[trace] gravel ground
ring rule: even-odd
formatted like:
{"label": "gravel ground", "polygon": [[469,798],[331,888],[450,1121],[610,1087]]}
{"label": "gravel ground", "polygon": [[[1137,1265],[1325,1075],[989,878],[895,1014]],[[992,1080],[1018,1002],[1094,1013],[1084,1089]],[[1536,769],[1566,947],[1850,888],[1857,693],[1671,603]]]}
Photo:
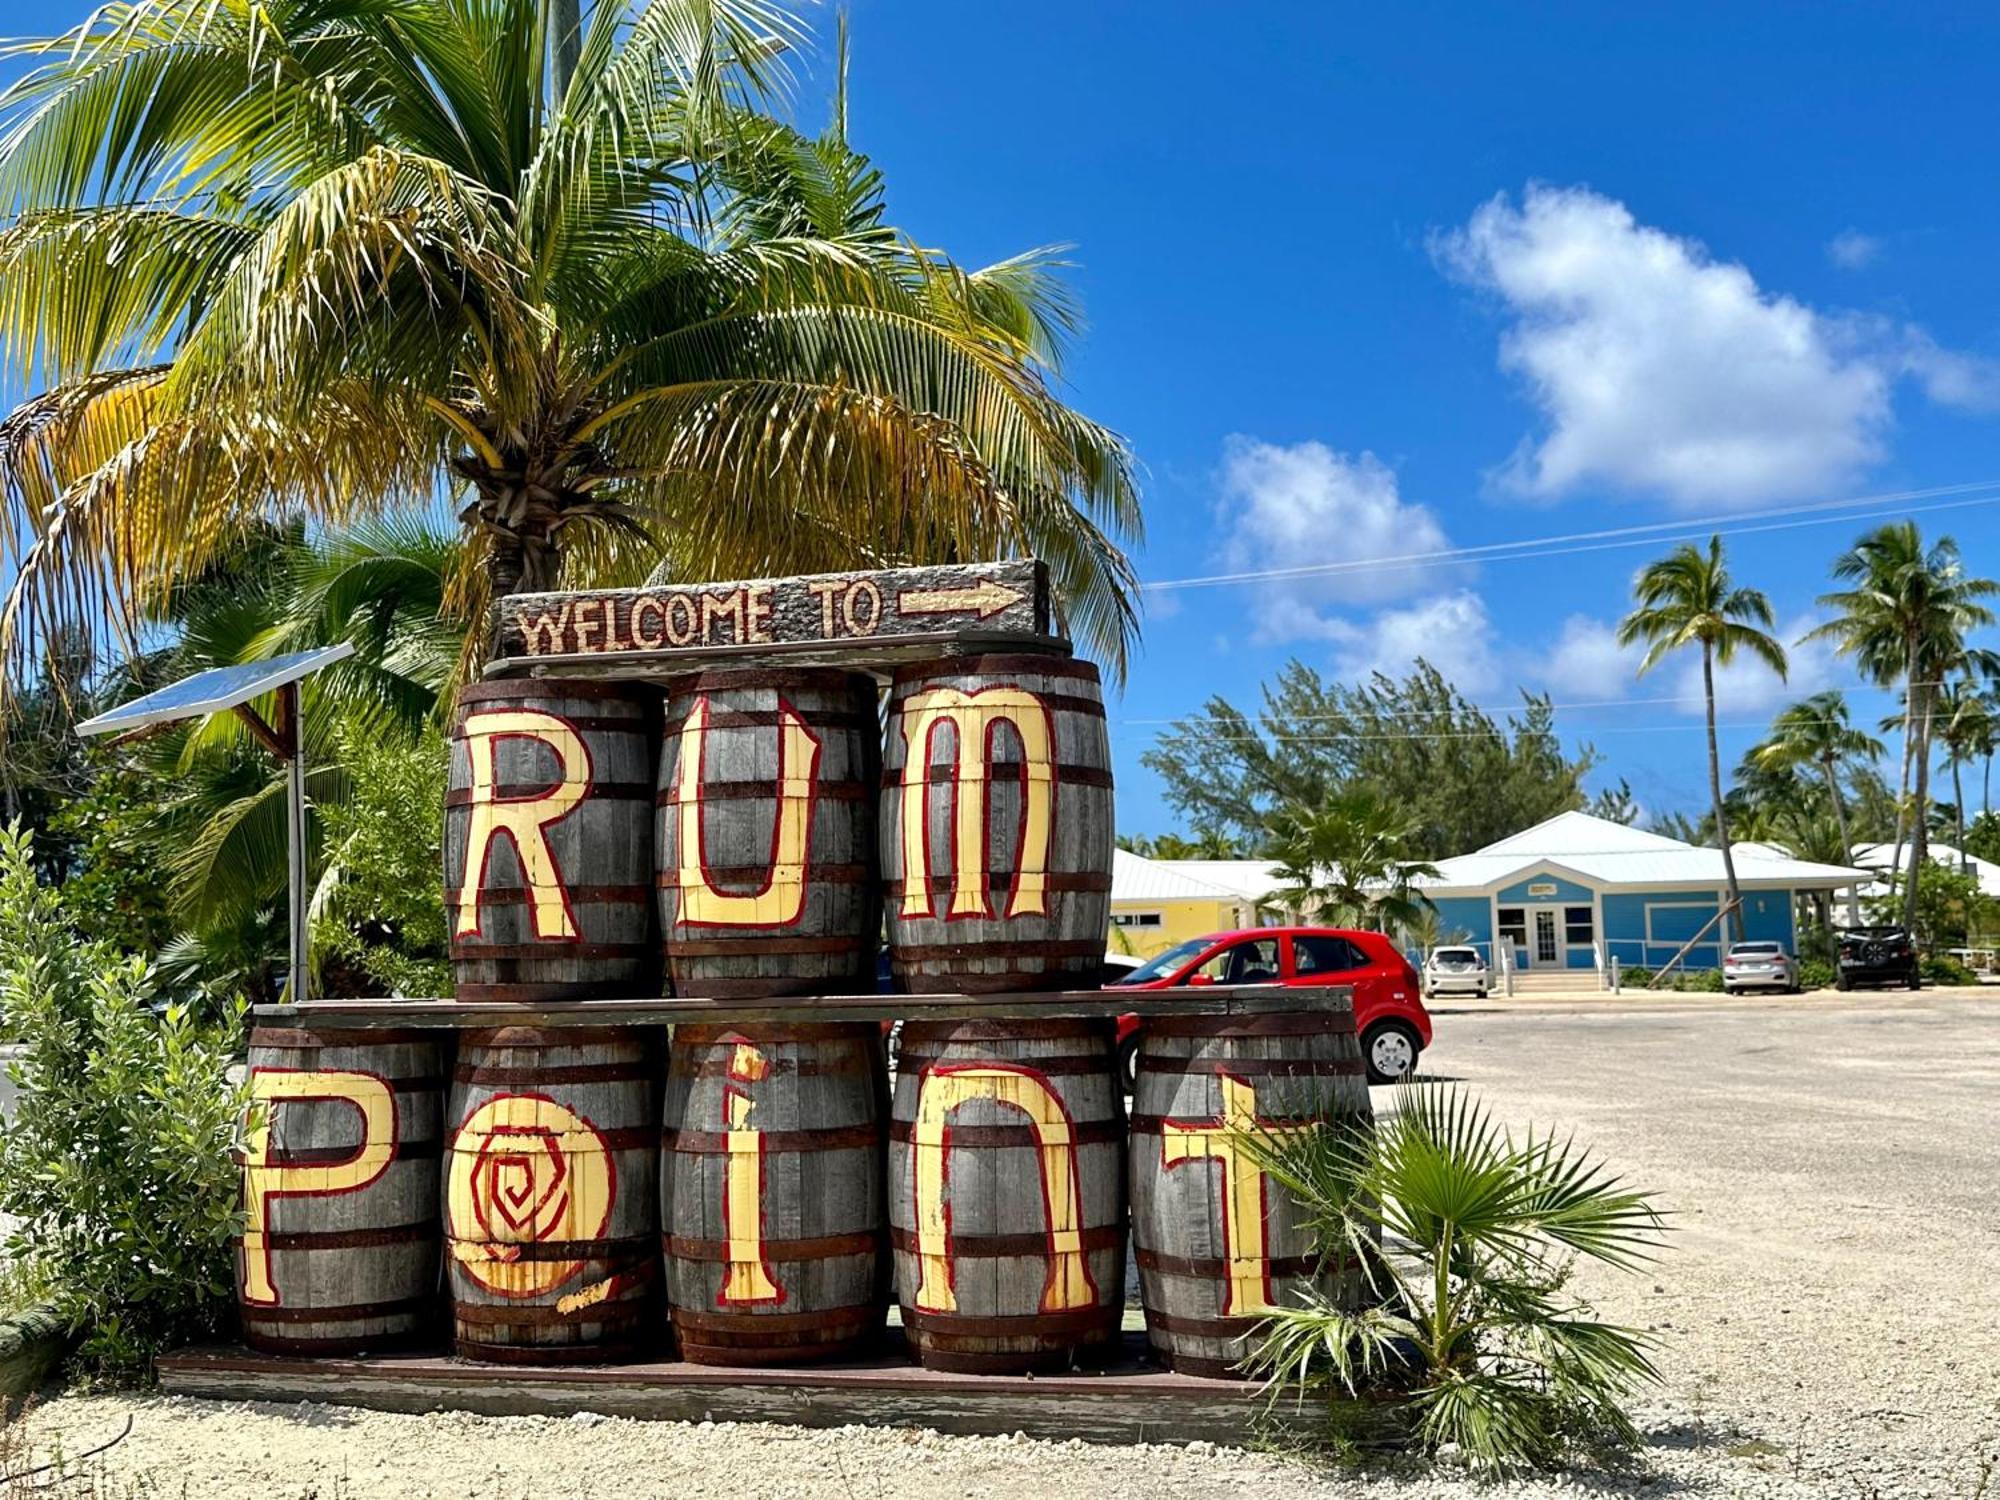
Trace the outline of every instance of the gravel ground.
{"label": "gravel ground", "polygon": [[129,1411],[134,1433],[106,1457],[107,1492],[214,1497],[653,1497],[726,1487],[733,1498],[772,1497],[1237,1497],[1650,1494],[1783,1497],[2000,1496],[2000,998],[1930,995],[1721,1005],[1674,1001],[1442,1015],[1429,1066],[1475,1085],[1503,1121],[1568,1126],[1675,1210],[1677,1248],[1653,1275],[1590,1274],[1586,1284],[1607,1314],[1661,1331],[1666,1388],[1640,1415],[1652,1441],[1637,1476],[1573,1475],[1486,1487],[1453,1473],[1339,1472],[1268,1455],[1204,1447],[1119,1448],[862,1429],[817,1432],[762,1426],[647,1424],[584,1415],[570,1420],[379,1415],[326,1407],[221,1406],[167,1399],[63,1398],[33,1419],[72,1452],[116,1433]]}

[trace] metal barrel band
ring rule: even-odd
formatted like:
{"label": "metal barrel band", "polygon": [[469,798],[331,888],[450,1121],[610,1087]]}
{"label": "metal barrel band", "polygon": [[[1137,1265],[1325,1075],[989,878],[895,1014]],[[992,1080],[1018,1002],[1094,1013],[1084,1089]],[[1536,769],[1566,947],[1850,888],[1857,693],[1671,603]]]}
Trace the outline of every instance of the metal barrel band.
{"label": "metal barrel band", "polygon": [[471,1085],[506,1086],[528,1085],[545,1086],[652,1081],[655,1071],[648,1061],[619,1061],[602,1063],[512,1066],[461,1060],[453,1070],[456,1083]]}
{"label": "metal barrel band", "polygon": [[[545,781],[499,782],[476,793],[472,788],[453,788],[445,793],[445,807],[450,808],[470,806],[483,802],[506,802],[537,799],[548,795],[555,783]],[[585,787],[584,800],[601,802],[620,801],[651,801],[657,789],[652,782],[628,782],[604,780],[575,783]]]}
{"label": "metal barrel band", "polygon": [[[653,887],[643,883],[608,885],[571,885],[564,888],[571,909],[599,905],[645,905],[653,900]],[[544,896],[545,888],[529,886],[497,886],[481,888],[472,904],[481,908],[535,905]],[[444,903],[447,913],[455,913],[465,905],[448,890]],[[548,950],[553,952],[556,946],[552,940]]]}
{"label": "metal barrel band", "polygon": [[934,960],[959,959],[1097,957],[1101,962],[1103,943],[1102,938],[1093,940],[1023,940],[1002,942],[913,945],[893,945],[890,950],[893,967],[899,972],[908,965]]}
{"label": "metal barrel band", "polygon": [[1180,1336],[1222,1340],[1246,1339],[1260,1328],[1265,1320],[1261,1316],[1201,1318],[1170,1314],[1148,1308],[1145,1315],[1149,1329]]}
{"label": "metal barrel band", "polygon": [[904,1325],[927,1337],[989,1338],[1002,1337],[1026,1338],[1051,1337],[1086,1339],[1116,1336],[1121,1319],[1121,1310],[1115,1306],[1094,1306],[1087,1308],[1008,1316],[964,1316],[953,1313],[932,1313],[905,1308],[902,1313]]}
{"label": "metal barrel band", "polygon": [[[1205,1042],[1225,1043],[1233,1039],[1278,1036],[1311,1036],[1342,1037],[1354,1034],[1351,1000],[1336,1007],[1323,1005],[1307,1011],[1279,1013],[1270,1012],[1234,1014],[1226,1017],[1206,1016],[1173,1016],[1148,1019],[1144,1036],[1152,1037],[1190,1038]],[[1299,991],[1276,988],[1273,996],[1295,999]],[[1325,989],[1315,999],[1326,996]]]}
{"label": "metal barrel band", "polygon": [[[792,1263],[877,1255],[882,1247],[883,1235],[873,1228],[849,1233],[809,1238],[763,1240],[758,1248],[765,1264]],[[727,1263],[741,1258],[740,1249],[732,1250],[731,1242],[662,1235],[662,1244],[666,1253],[679,1259],[709,1263]]]}
{"label": "metal barrel band", "polygon": [[[259,1163],[260,1167],[282,1169],[291,1167],[345,1163],[354,1160],[358,1148],[350,1145],[282,1147],[269,1151]],[[390,1162],[431,1160],[442,1156],[443,1142],[437,1137],[396,1142]]]}
{"label": "metal barrel band", "polygon": [[[705,1047],[731,1051],[741,1040],[763,1045],[846,1043],[865,1042],[872,1045],[881,1035],[875,1022],[824,1022],[746,1023],[736,1026],[685,1023],[675,1028],[673,1040],[684,1056]],[[807,1075],[816,1058],[768,1058],[772,1067],[781,1071],[788,1065]]]}
{"label": "metal barrel band", "polygon": [[[1065,788],[1084,787],[1112,789],[1113,773],[1105,767],[1076,763],[1055,763],[993,760],[985,765],[985,775],[990,783],[1001,786],[1020,783],[1032,772],[1049,774],[1055,783]],[[892,766],[884,771],[881,781],[883,791],[893,790],[912,782],[936,786],[956,786],[962,774],[956,764],[927,765],[920,776],[909,776],[904,769]]]}
{"label": "metal barrel band", "polygon": [[[1039,1150],[1047,1143],[1047,1133],[1032,1125],[951,1123],[945,1127],[951,1148],[998,1149],[1019,1148]],[[1079,1121],[1067,1131],[1067,1143],[1076,1146],[1099,1144],[1124,1144],[1126,1135],[1122,1119]],[[914,1140],[914,1128],[909,1121],[892,1120],[889,1135],[893,1143],[924,1145]]]}
{"label": "metal barrel band", "polygon": [[[337,1230],[311,1231],[263,1231],[262,1239],[263,1246],[274,1251],[308,1251],[322,1249],[372,1248],[400,1244],[434,1242],[442,1239],[442,1226],[434,1217],[406,1224]],[[245,1236],[232,1236],[231,1243],[241,1248]]]}
{"label": "metal barrel band", "polygon": [[372,1050],[382,1045],[399,1044],[434,1044],[437,1040],[437,1032],[411,1029],[362,1030],[273,1027],[257,1026],[252,1029],[249,1043],[251,1050],[312,1051],[353,1049]]}
{"label": "metal barrel band", "polygon": [[[759,1151],[767,1157],[773,1153],[795,1152],[805,1154],[844,1149],[874,1149],[880,1142],[883,1134],[877,1124],[870,1122],[841,1127],[757,1132]],[[661,1130],[659,1138],[663,1149],[686,1155],[730,1155],[729,1133],[667,1127]]]}
{"label": "metal barrel band", "polygon": [[598,960],[648,958],[653,954],[653,944],[649,942],[618,942],[589,943],[552,940],[532,943],[486,943],[470,939],[454,939],[450,946],[450,957],[456,960],[546,959],[551,958]]}
{"label": "metal barrel band", "polygon": [[951,658],[942,662],[934,661],[900,667],[894,672],[894,681],[899,686],[907,682],[1004,673],[1066,678],[1097,683],[1102,677],[1095,664],[1064,655],[1021,652],[997,652]]}
{"label": "metal barrel band", "polygon": [[872,945],[858,934],[838,937],[767,939],[748,938],[726,939],[669,939],[663,946],[668,955],[676,957],[752,957],[782,952],[790,954],[842,954],[872,949]]}
{"label": "metal barrel band", "polygon": [[846,1324],[879,1323],[887,1309],[872,1303],[788,1313],[771,1313],[748,1308],[736,1313],[699,1312],[677,1306],[670,1310],[675,1328],[707,1333],[725,1333],[747,1344],[761,1335],[775,1342],[782,1337],[795,1337],[800,1333],[812,1333]]}
{"label": "metal barrel band", "polygon": [[1137,1066],[1139,1076],[1148,1075],[1185,1077],[1202,1076],[1226,1076],[1268,1078],[1326,1078],[1359,1077],[1366,1071],[1358,1056],[1352,1059],[1304,1058],[1239,1058],[1231,1057],[1187,1058],[1163,1057],[1143,1049],[1143,1043]]}
{"label": "metal barrel band", "polygon": [[[1184,1257],[1171,1255],[1144,1247],[1135,1247],[1133,1254],[1136,1265],[1143,1271],[1150,1270],[1164,1275],[1197,1278],[1210,1281],[1227,1279],[1236,1269],[1238,1263],[1219,1257]],[[1317,1256],[1308,1254],[1288,1257],[1266,1257],[1258,1263],[1259,1270],[1270,1277],[1310,1277],[1321,1269],[1322,1263]]]}
{"label": "metal barrel band", "polygon": [[319,1306],[244,1304],[242,1310],[243,1320],[274,1324],[298,1324],[367,1321],[425,1314],[438,1310],[440,1300],[432,1294],[379,1302]]}
{"label": "metal barrel band", "polygon": [[[1112,888],[1112,878],[1108,872],[1074,872],[1054,871],[1042,875],[1043,888],[1050,891],[1065,892],[1106,892]],[[884,896],[897,899],[913,886],[933,895],[951,887],[953,877],[934,876],[914,881],[891,879],[881,882]]]}
{"label": "metal barrel band", "polygon": [[[814,861],[809,863],[801,881],[785,881],[786,887],[832,885],[858,886],[872,883],[873,866],[856,863],[829,863]],[[766,861],[752,865],[727,866],[704,862],[700,873],[693,878],[699,885],[767,887],[771,884],[771,865]],[[655,884],[658,889],[676,890],[686,883],[679,869],[661,869],[656,873]]]}
{"label": "metal barrel band", "polygon": [[[1074,1018],[1025,1021],[991,1020],[910,1021],[905,1024],[902,1037],[904,1051],[933,1044],[940,1046],[971,1043],[1072,1039],[1093,1047],[1108,1044],[1114,1023],[1109,1019]],[[1037,1058],[1029,1060],[1037,1067],[1056,1058]]]}
{"label": "metal barrel band", "polygon": [[[951,1254],[955,1259],[1046,1258],[1051,1255],[1050,1236],[1043,1232],[1007,1234],[967,1234],[954,1231],[948,1235]],[[1073,1233],[1077,1249],[1085,1253],[1122,1248],[1125,1240],[1125,1227],[1121,1218],[1118,1223],[1085,1227]],[[900,1252],[915,1254],[923,1252],[918,1235],[907,1228],[891,1226],[890,1237],[894,1248]]]}

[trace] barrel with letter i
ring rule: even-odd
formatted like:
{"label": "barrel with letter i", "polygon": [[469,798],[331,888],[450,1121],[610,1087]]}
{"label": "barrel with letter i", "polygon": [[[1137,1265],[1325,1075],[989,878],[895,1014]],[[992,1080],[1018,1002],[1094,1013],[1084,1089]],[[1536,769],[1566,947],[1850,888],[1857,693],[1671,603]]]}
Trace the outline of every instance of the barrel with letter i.
{"label": "barrel with letter i", "polygon": [[1053,1372],[1103,1357],[1119,1338],[1125,1268],[1124,1119],[1109,1020],[910,1022],[903,1029],[891,1127],[890,1225],[903,1327],[927,1368],[966,1373]]}
{"label": "barrel with letter i", "polygon": [[674,984],[681,994],[724,997],[873,992],[881,921],[876,869],[875,802],[880,763],[880,730],[874,679],[836,670],[730,670],[700,674],[671,683],[659,768],[657,843],[661,925]]}
{"label": "barrel with letter i", "polygon": [[890,698],[879,815],[891,958],[896,983],[902,991],[984,993],[1096,985],[1106,947],[1113,837],[1112,775],[1099,675],[1095,666],[1056,655],[1006,654],[951,659],[898,670]]}
{"label": "barrel with letter i", "polygon": [[1360,1307],[1364,1286],[1359,1267],[1317,1262],[1297,1208],[1281,1186],[1267,1179],[1244,1141],[1326,1123],[1336,1128],[1367,1128],[1373,1117],[1350,1005],[1335,1012],[1154,1018],[1141,1033],[1131,1119],[1130,1183],[1134,1249],[1151,1347],[1156,1359],[1175,1371],[1213,1377],[1235,1376],[1257,1327],[1272,1307],[1295,1303],[1308,1285],[1350,1307]]}
{"label": "barrel with letter i", "polygon": [[538,1002],[656,993],[658,968],[653,917],[653,798],[659,694],[644,684],[533,679],[477,683],[460,690],[455,711],[446,802],[445,857],[446,905],[459,1000]]}
{"label": "barrel with letter i", "polygon": [[417,1031],[259,1028],[250,1035],[247,1084],[252,1102],[242,1153],[245,1226],[236,1243],[236,1286],[246,1342],[260,1350],[305,1354],[355,1354],[403,1347],[428,1335],[441,1312],[437,1203],[445,1078],[437,1039]]}
{"label": "barrel with letter i", "polygon": [[882,1061],[879,1032],[875,1024],[756,1025],[736,1027],[677,1027],[670,1064],[661,1160],[662,1223],[672,1321],[684,1359],[712,1365],[794,1364],[857,1352],[875,1340],[884,1325],[888,1299],[883,1171]]}

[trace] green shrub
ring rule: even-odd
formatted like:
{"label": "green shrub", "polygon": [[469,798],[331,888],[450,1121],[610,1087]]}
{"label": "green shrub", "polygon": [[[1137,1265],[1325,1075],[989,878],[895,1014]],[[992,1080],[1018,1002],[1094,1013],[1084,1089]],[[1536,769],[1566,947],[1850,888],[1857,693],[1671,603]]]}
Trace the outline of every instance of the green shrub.
{"label": "green shrub", "polygon": [[1620,982],[1622,987],[1646,987],[1654,977],[1654,970],[1642,965],[1622,966]]}
{"label": "green shrub", "polygon": [[1725,989],[1723,976],[1720,970],[1699,969],[1680,973],[1675,976],[1674,988],[1682,992],[1699,993],[1722,993]]}
{"label": "green shrub", "polygon": [[237,1226],[238,1172],[231,1155],[245,1098],[226,1080],[242,1012],[220,1026],[204,1024],[182,1003],[154,1008],[154,979],[146,962],[79,938],[64,916],[60,894],[35,880],[31,837],[16,828],[0,833],[0,1000],[27,1049],[12,1071],[21,1091],[12,1125],[0,1134],[0,1211],[21,1219],[6,1245],[24,1294],[51,1307],[80,1341],[76,1360],[86,1373],[117,1377],[143,1375],[155,1353],[175,1343],[212,1334],[226,1321],[232,1273],[229,1239]]}
{"label": "green shrub", "polygon": [[1833,965],[1825,959],[1808,958],[1799,960],[1797,967],[1798,981],[1801,988],[1808,990],[1833,987],[1836,975]]}
{"label": "green shrub", "polygon": [[1945,954],[1932,954],[1924,957],[1921,963],[1921,971],[1924,978],[1934,984],[1975,986],[1979,981],[1976,973],[1957,959]]}
{"label": "green shrub", "polygon": [[1358,1263],[1363,1306],[1350,1306],[1317,1292],[1268,1316],[1245,1366],[1266,1379],[1273,1400],[1286,1393],[1338,1402],[1369,1391],[1402,1408],[1417,1442],[1430,1452],[1455,1443],[1468,1461],[1491,1470],[1553,1465],[1576,1452],[1631,1449],[1641,1438],[1624,1407],[1641,1386],[1658,1381],[1646,1332],[1600,1321],[1568,1284],[1578,1258],[1632,1271],[1651,1261],[1661,1244],[1662,1221],[1647,1195],[1630,1189],[1563,1137],[1530,1135],[1519,1141],[1458,1090],[1403,1087],[1395,1113],[1366,1126],[1249,1135],[1246,1145],[1298,1204],[1319,1256]]}

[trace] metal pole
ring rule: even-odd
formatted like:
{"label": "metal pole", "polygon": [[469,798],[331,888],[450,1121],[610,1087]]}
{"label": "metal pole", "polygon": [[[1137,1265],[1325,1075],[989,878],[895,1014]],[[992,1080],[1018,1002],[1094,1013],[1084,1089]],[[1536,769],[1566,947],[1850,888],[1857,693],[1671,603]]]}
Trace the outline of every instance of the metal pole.
{"label": "metal pole", "polygon": [[289,1000],[295,1004],[308,998],[306,895],[304,741],[298,684],[290,683],[281,690],[290,752],[287,762],[287,832],[289,900]]}

